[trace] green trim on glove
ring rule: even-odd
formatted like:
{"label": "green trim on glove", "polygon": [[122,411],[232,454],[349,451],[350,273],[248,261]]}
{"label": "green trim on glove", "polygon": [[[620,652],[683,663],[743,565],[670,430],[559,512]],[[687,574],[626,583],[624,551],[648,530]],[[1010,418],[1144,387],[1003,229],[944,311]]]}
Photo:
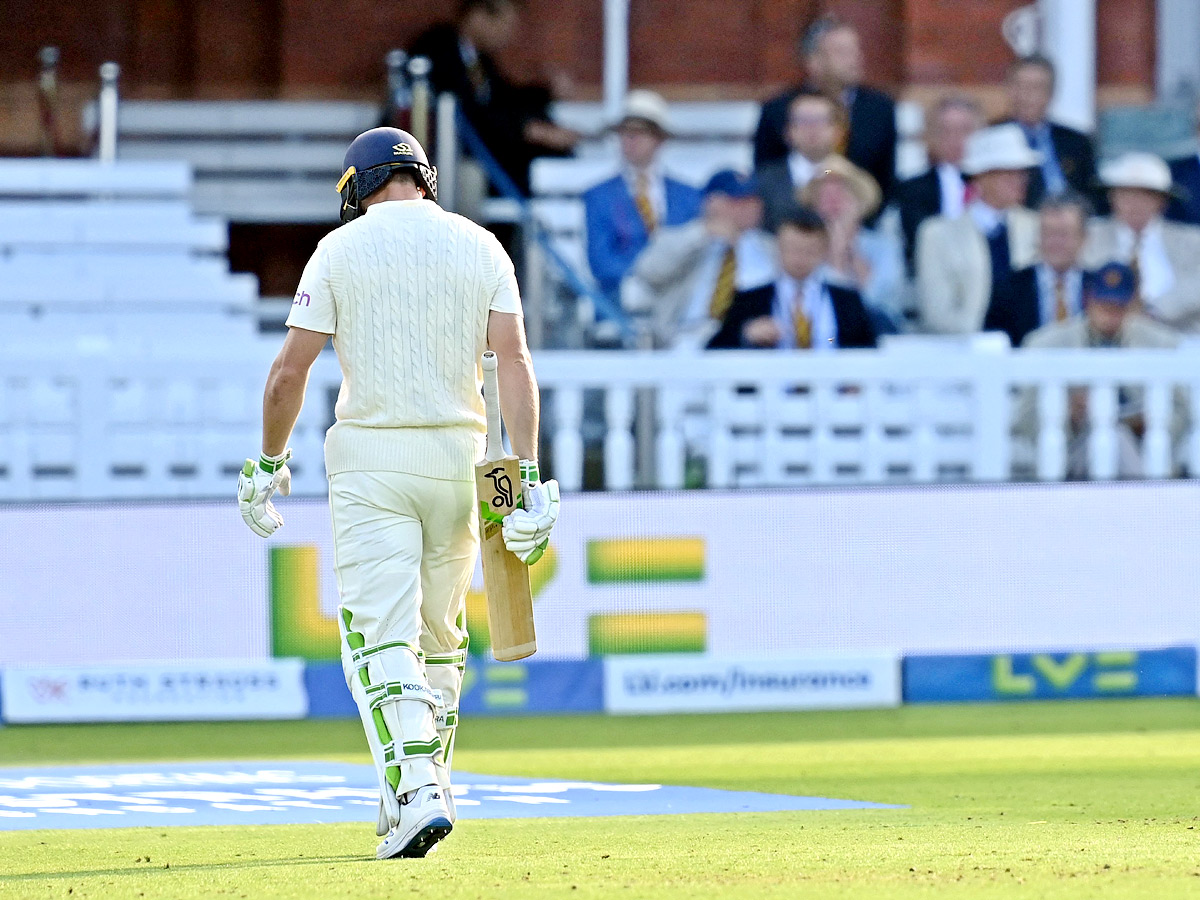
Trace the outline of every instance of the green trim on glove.
{"label": "green trim on glove", "polygon": [[524,484],[533,485],[540,483],[540,474],[539,465],[537,460],[528,460],[522,459],[519,462],[520,478]]}
{"label": "green trim on glove", "polygon": [[292,452],[289,447],[281,454],[275,457],[264,454],[260,454],[259,465],[260,470],[269,474],[273,474],[281,468],[289,461],[292,456]]}

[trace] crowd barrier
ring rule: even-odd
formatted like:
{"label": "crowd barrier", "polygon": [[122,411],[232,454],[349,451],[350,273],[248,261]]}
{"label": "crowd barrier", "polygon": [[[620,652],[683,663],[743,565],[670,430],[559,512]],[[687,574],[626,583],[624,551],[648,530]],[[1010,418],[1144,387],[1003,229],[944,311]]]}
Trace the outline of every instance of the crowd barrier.
{"label": "crowd barrier", "polygon": [[[462,703],[463,714],[609,711],[623,713],[839,708],[919,702],[1195,694],[1200,623],[1193,590],[1200,577],[1200,485],[1177,481],[1151,483],[963,486],[567,495],[551,549],[531,571],[539,633],[539,655],[515,665],[490,662],[484,598],[478,571],[467,599],[472,658]],[[0,543],[0,715],[7,722],[197,718],[248,718],[348,715],[353,712],[341,673],[328,509],[324,501],[289,498],[281,504],[286,526],[267,542],[247,532],[232,502],[24,504],[0,505],[0,533],[21,538]]]}
{"label": "crowd barrier", "polygon": [[[535,358],[544,401],[543,442],[546,465],[566,490],[695,487],[728,488],[1064,479],[1072,441],[1067,429],[1073,388],[1084,392],[1090,425],[1085,435],[1090,478],[1116,477],[1124,422],[1136,417],[1146,477],[1159,478],[1200,470],[1200,357],[1196,350],[975,351],[942,343],[915,342],[894,349],[821,353],[716,352],[683,354],[640,352],[545,352]],[[224,348],[229,358],[216,366],[203,347],[172,344],[131,347],[104,341],[68,352],[15,344],[0,355],[0,500],[227,497],[241,462],[259,446],[262,386],[279,342],[258,340]],[[300,496],[326,494],[322,445],[342,376],[329,352],[318,360],[294,437],[294,489]],[[1024,402],[1028,430],[1018,435],[1010,430]]]}

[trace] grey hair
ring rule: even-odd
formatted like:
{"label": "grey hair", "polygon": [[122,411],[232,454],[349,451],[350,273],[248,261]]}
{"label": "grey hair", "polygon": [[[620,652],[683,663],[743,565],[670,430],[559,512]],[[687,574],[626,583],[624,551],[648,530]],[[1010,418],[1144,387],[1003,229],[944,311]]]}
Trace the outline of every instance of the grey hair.
{"label": "grey hair", "polygon": [[1074,209],[1079,213],[1082,222],[1085,226],[1093,214],[1094,210],[1092,203],[1082,194],[1074,190],[1069,189],[1046,196],[1038,207],[1040,213],[1070,209]]}
{"label": "grey hair", "polygon": [[844,29],[854,29],[852,24],[833,15],[824,15],[815,20],[806,30],[801,40],[800,47],[802,55],[807,58],[813,55],[819,50],[822,40],[832,32]]}

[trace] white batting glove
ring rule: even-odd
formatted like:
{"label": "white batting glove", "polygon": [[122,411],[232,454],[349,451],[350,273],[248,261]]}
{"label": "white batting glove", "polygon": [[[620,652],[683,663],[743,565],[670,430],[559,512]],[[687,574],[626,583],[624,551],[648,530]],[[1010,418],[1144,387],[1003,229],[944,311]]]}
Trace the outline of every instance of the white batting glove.
{"label": "white batting glove", "polygon": [[522,484],[523,508],[514,511],[503,519],[502,533],[507,549],[515,554],[525,564],[532,565],[540,559],[548,545],[548,537],[559,515],[560,498],[558,482],[554,479],[542,484],[537,461],[521,460],[520,465]]}
{"label": "white batting glove", "polygon": [[238,486],[238,506],[243,520],[259,536],[267,538],[283,525],[283,519],[271,502],[272,495],[277,491],[283,496],[289,496],[291,488],[291,472],[286,464],[293,452],[288,449],[276,457],[261,455],[258,461],[247,459],[239,475]]}

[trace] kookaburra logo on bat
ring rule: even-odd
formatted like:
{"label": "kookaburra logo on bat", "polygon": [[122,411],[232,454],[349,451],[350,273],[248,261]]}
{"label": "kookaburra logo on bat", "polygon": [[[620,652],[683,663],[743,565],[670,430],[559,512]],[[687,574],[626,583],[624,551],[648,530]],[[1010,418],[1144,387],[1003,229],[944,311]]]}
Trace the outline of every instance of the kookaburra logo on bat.
{"label": "kookaburra logo on bat", "polygon": [[514,500],[512,479],[507,475],[503,467],[499,466],[486,473],[486,477],[492,480],[493,491],[497,494],[491,499],[491,505],[495,508],[512,507]]}

